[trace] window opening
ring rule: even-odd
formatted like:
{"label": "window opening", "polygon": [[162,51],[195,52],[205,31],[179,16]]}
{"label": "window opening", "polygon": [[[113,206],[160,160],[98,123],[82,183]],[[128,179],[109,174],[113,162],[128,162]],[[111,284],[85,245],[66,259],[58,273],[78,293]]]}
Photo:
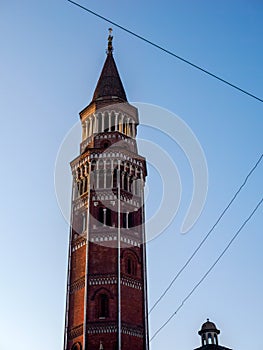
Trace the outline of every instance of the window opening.
{"label": "window opening", "polygon": [[108,317],[109,313],[109,303],[108,298],[106,294],[100,294],[99,297],[99,317],[102,318]]}

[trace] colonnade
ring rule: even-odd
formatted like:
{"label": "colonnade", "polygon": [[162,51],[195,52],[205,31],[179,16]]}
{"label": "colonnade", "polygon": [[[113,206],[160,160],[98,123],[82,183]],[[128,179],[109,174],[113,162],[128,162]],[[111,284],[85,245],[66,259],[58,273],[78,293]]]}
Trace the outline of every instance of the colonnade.
{"label": "colonnade", "polygon": [[218,345],[218,338],[216,332],[207,332],[202,335],[202,345],[204,346],[209,344],[213,344]]}
{"label": "colonnade", "polygon": [[82,123],[82,141],[83,141],[94,134],[102,132],[106,132],[111,131],[111,132],[118,131],[130,137],[135,138],[136,134],[136,124],[134,120],[130,117],[121,113],[112,112],[110,113],[106,112],[100,113],[94,114],[86,119]]}
{"label": "colonnade", "polygon": [[[88,181],[90,181],[90,189],[110,189],[118,187],[118,161],[115,159],[106,159],[97,161],[93,159],[91,162],[91,172],[89,177],[89,168],[88,163],[86,163],[80,167],[77,168],[75,175],[75,182],[74,199],[78,198],[78,197],[87,192],[88,188]],[[120,188],[132,194],[136,195],[140,194],[141,183],[143,176],[141,168],[131,163],[125,161],[121,161],[119,170],[120,172]]]}

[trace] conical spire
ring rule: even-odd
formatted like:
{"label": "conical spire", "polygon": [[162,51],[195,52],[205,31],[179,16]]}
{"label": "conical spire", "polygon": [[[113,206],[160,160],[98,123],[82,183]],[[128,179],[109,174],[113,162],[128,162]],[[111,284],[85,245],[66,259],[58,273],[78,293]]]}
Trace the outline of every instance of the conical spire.
{"label": "conical spire", "polygon": [[117,67],[112,54],[113,50],[112,43],[113,37],[111,34],[112,30],[110,27],[109,31],[108,42],[107,57],[105,62],[93,96],[92,102],[103,100],[114,99],[118,98],[119,101],[123,102],[127,102],[127,97],[118,72]]}

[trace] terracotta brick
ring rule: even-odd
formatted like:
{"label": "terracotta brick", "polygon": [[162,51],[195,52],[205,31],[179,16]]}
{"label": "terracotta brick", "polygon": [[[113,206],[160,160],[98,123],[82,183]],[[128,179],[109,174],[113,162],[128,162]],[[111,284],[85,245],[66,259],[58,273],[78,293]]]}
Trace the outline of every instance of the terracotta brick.
{"label": "terracotta brick", "polygon": [[[80,156],[71,162],[73,177],[72,229],[71,234],[69,265],[66,320],[66,350],[72,350],[75,344],[80,343],[83,350],[98,350],[101,341],[105,350],[148,350],[146,335],[147,334],[145,312],[147,304],[144,281],[146,270],[144,259],[145,254],[143,242],[144,223],[142,221],[144,207],[140,207],[142,201],[140,188],[145,180],[147,172],[145,159],[138,154],[135,136],[138,123],[138,110],[128,103],[111,50],[109,45],[107,57],[91,103],[80,114],[83,133]],[[118,346],[118,334],[121,335],[121,347]],[[121,329],[119,329],[119,304],[121,308],[120,317]],[[120,250],[118,255],[118,237],[120,237]],[[117,208],[122,208],[119,216]]]}

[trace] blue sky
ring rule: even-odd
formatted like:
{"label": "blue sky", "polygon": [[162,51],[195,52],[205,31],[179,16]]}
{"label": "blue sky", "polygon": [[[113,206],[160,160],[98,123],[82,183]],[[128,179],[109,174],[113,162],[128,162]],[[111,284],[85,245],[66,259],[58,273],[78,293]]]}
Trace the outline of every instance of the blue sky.
{"label": "blue sky", "polygon": [[[1,248],[0,348],[4,350],[22,349],[62,349],[68,238],[68,224],[64,219],[57,204],[54,186],[54,169],[57,152],[66,133],[78,120],[78,112],[89,103],[104,61],[108,24],[88,14],[64,0],[52,1],[14,1],[0,2],[1,62],[0,66],[1,156]],[[149,306],[154,302],[213,224],[262,152],[262,104],[222,84],[148,45],[113,27],[115,59],[129,100],[153,104],[172,111],[186,122],[198,138],[206,155],[209,177],[207,201],[203,212],[193,229],[185,235],[180,234],[180,227],[191,198],[192,183],[191,170],[181,149],[167,140],[161,144],[177,165],[182,181],[182,201],[176,218],[163,234],[148,244]],[[263,94],[262,45],[263,30],[262,23],[263,5],[261,1],[170,1],[94,2],[82,0],[81,4],[127,27],[262,98]],[[263,306],[262,249],[262,207],[248,224],[217,266],[169,324],[151,343],[151,350],[170,348],[185,350],[197,348],[200,342],[197,332],[207,317],[211,318],[221,330],[220,343],[234,349],[262,349],[263,343],[261,332]],[[261,164],[211,237],[159,306],[152,313],[150,319],[151,335],[167,319],[214,261],[262,196],[263,165]],[[150,193],[147,203],[147,215],[153,212],[159,199],[154,190],[160,183],[160,176],[149,166],[148,184]],[[154,131],[141,129],[140,136],[156,141]]]}

